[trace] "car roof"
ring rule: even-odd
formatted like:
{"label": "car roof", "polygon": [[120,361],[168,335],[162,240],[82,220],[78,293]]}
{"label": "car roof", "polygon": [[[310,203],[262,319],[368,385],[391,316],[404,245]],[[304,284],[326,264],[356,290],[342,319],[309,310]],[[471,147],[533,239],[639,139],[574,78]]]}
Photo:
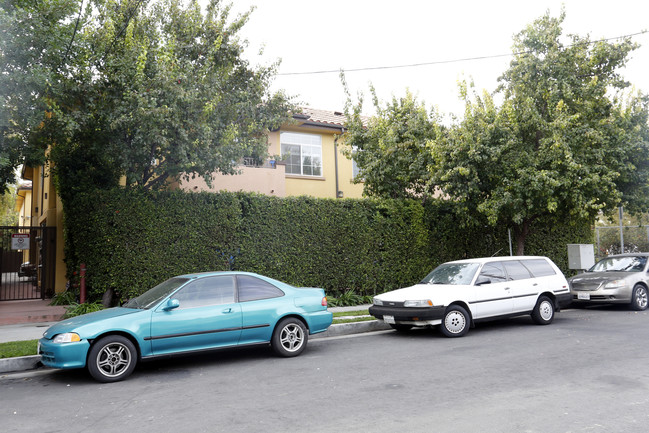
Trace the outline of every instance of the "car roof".
{"label": "car roof", "polygon": [[488,257],[465,259],[452,261],[446,263],[487,263],[497,261],[510,261],[514,260],[535,259],[540,259],[549,260],[544,256],[495,256],[493,257]]}
{"label": "car roof", "polygon": [[649,257],[649,253],[625,253],[621,254],[615,254],[607,256],[606,258],[625,257],[636,257],[640,256],[645,257]]}
{"label": "car roof", "polygon": [[176,276],[180,278],[198,278],[210,276],[225,275],[247,275],[259,277],[260,275],[253,273],[249,272],[235,271],[208,271],[204,272],[200,272],[180,275]]}

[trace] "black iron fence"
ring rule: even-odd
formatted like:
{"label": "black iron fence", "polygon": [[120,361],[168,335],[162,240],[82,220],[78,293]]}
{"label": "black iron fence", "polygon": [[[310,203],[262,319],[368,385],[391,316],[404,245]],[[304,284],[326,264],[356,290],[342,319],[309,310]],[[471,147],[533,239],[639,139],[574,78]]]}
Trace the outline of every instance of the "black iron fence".
{"label": "black iron fence", "polygon": [[0,227],[0,301],[34,299],[44,299],[53,295],[54,291],[56,236],[56,229],[52,227]]}

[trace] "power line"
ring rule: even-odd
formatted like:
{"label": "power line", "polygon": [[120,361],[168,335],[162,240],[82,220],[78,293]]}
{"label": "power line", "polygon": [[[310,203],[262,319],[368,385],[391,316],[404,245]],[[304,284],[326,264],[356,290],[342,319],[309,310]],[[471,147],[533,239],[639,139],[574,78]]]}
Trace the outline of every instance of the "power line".
{"label": "power line", "polygon": [[[511,53],[485,56],[480,56],[465,58],[426,62],[400,65],[380,66],[359,68],[345,69],[312,71],[298,72],[278,73],[277,76],[315,75],[320,74],[340,73],[342,70],[346,73],[353,72],[409,68],[445,64],[457,63],[471,61],[483,60],[529,54],[533,51]],[[642,31],[626,35],[591,41],[587,44],[593,44],[599,42],[604,42],[646,34],[647,30]],[[576,43],[565,46],[566,48],[579,45],[583,43]]]}

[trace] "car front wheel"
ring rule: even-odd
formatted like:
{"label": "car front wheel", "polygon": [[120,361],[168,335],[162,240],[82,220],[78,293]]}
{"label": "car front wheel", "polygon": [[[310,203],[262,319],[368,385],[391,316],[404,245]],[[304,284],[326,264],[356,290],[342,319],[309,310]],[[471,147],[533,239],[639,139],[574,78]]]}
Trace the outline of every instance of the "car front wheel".
{"label": "car front wheel", "polygon": [[94,343],[89,352],[87,364],[88,371],[95,380],[106,383],[119,381],[124,379],[132,373],[137,363],[137,352],[135,346],[128,338],[117,335],[112,335],[100,339]]}
{"label": "car front wheel", "polygon": [[470,323],[469,315],[465,309],[458,305],[451,305],[446,311],[441,324],[441,332],[447,337],[459,337],[463,336],[468,332]]}
{"label": "car front wheel", "polygon": [[536,324],[543,325],[547,325],[552,323],[554,317],[555,309],[554,304],[551,299],[546,296],[541,296],[538,300],[536,305],[533,310],[531,316],[533,320]]}
{"label": "car front wheel", "polygon": [[298,356],[306,347],[308,339],[308,333],[305,326],[301,320],[294,318],[285,318],[277,326],[273,334],[271,344],[274,351],[279,355],[285,357],[291,357]]}
{"label": "car front wheel", "polygon": [[634,310],[638,311],[642,311],[647,309],[649,303],[649,299],[648,295],[647,288],[640,284],[635,284],[632,294],[631,307]]}

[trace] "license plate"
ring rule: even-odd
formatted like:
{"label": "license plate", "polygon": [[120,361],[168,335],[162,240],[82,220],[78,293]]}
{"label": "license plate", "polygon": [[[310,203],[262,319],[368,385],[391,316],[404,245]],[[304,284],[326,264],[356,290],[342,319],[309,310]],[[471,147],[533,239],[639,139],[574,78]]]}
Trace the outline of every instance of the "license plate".
{"label": "license plate", "polygon": [[578,300],[590,300],[590,293],[579,292],[577,296],[578,298]]}
{"label": "license plate", "polygon": [[383,318],[384,322],[388,324],[395,324],[395,321],[394,316],[388,315],[384,315]]}

